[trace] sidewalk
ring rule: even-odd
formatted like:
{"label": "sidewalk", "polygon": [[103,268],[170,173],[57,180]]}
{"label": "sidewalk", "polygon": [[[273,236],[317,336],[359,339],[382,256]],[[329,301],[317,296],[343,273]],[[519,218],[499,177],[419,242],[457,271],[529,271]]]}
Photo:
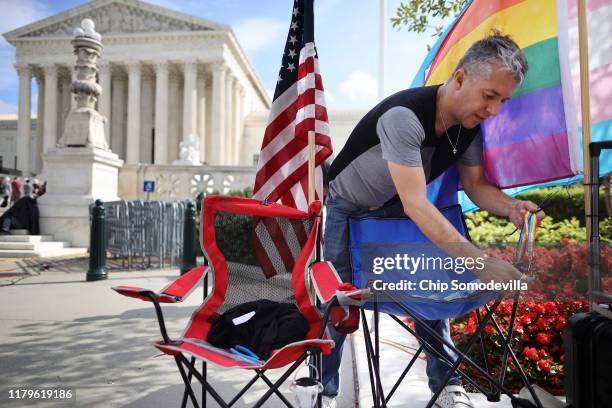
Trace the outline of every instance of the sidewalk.
{"label": "sidewalk", "polygon": [[[159,337],[159,331],[152,304],[121,296],[109,289],[114,286],[127,284],[155,289],[161,288],[180,274],[177,269],[155,270],[111,271],[107,281],[85,282],[88,258],[70,259],[0,260],[0,381],[1,386],[0,407],[40,406],[45,407],[76,406],[81,407],[119,407],[142,408],[179,406],[184,388],[174,362],[151,345]],[[41,402],[35,403],[5,399],[9,389],[16,386],[69,387],[76,390],[76,403]],[[179,336],[195,307],[201,303],[202,289],[196,291],[184,302],[177,305],[163,305],[169,334]],[[252,373],[241,370],[214,371],[214,366],[209,366],[209,376],[225,398],[236,392],[252,377]],[[343,362],[343,394],[339,407],[352,408],[354,404],[350,347],[346,347]],[[235,407],[249,407],[268,387],[259,380]],[[275,408],[283,405],[274,395],[265,406]],[[281,373],[269,372],[271,379],[277,378]],[[210,399],[210,407],[218,406]],[[196,394],[200,395],[200,387],[196,387]]]}
{"label": "sidewalk", "polygon": [[[389,317],[383,314],[380,320],[380,348],[381,382],[386,394],[389,392],[419,347],[418,342],[394,321]],[[432,396],[427,385],[426,362],[423,352],[390,400],[387,406],[391,408],[421,408],[426,406]],[[359,395],[360,407],[371,407],[373,402],[367,363],[365,357],[366,351],[362,328],[353,335],[355,350],[355,355],[364,357],[356,359],[359,382]],[[478,408],[507,408],[512,406],[509,398],[503,394],[500,402],[494,403],[488,402],[484,395],[469,393],[470,398]],[[366,312],[368,323],[371,327],[371,312]]]}
{"label": "sidewalk", "polygon": [[[89,258],[52,259],[0,260],[0,381],[2,385],[1,406],[14,407],[29,406],[128,407],[133,408],[178,406],[184,389],[174,363],[151,345],[160,335],[152,304],[120,296],[110,289],[113,285],[131,285],[155,289],[162,288],[179,274],[178,269],[121,271],[121,264],[109,259],[109,280],[94,282],[84,281]],[[338,408],[372,407],[372,400],[362,330],[352,335],[351,345],[344,348],[341,395]],[[387,392],[418,347],[416,342],[388,317],[382,317],[381,366],[383,386]],[[394,395],[388,407],[420,408],[425,406],[430,397],[425,370],[425,359],[421,358]],[[18,386],[69,387],[76,390],[76,403],[69,405],[53,402],[25,403],[6,400],[7,389]],[[169,333],[177,337],[186,324],[194,308],[200,304],[202,291],[200,287],[183,304],[163,306]],[[209,377],[225,397],[234,393],[251,378],[250,373],[239,370],[217,371],[209,365]],[[259,381],[235,406],[244,407],[253,403],[268,387]],[[504,397],[500,403],[491,404],[481,395],[470,395],[478,407],[511,407],[509,400]],[[275,408],[284,406],[273,396],[265,406]],[[281,374],[270,373],[272,379]],[[211,400],[210,407],[218,406]],[[358,378],[358,387],[352,381]]]}

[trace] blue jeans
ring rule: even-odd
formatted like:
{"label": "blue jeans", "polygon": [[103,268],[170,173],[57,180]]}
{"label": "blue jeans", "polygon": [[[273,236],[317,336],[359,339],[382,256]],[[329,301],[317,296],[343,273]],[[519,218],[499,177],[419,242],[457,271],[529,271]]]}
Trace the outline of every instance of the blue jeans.
{"label": "blue jeans", "polygon": [[[352,276],[350,265],[348,228],[348,217],[400,217],[405,215],[400,201],[395,205],[371,211],[361,209],[346,201],[329,196],[326,203],[327,214],[325,222],[324,241],[324,259],[331,262],[344,282],[352,282]],[[330,396],[337,396],[339,387],[339,371],[343,347],[346,335],[337,332],[329,325],[329,330],[336,345],[331,354],[323,356],[323,372],[322,379],[324,387],[323,395]],[[448,366],[438,357],[425,350],[427,358],[426,371],[429,379],[428,384],[432,392],[436,392],[441,386],[444,378],[448,372]],[[415,324],[417,333],[453,362],[457,358],[456,354],[450,349],[434,339],[419,325]],[[443,338],[452,343],[448,320],[443,320],[435,327],[435,331]],[[455,372],[446,385],[457,385],[461,384],[460,376]],[[433,327],[438,321],[425,321],[428,325]]]}

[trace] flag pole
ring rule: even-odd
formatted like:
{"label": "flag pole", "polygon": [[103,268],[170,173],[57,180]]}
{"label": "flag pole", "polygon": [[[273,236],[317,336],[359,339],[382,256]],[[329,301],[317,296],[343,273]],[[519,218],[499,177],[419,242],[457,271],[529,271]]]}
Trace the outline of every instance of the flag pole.
{"label": "flag pole", "polygon": [[[308,131],[308,201],[309,205],[315,201],[315,131]],[[316,299],[316,293],[313,280],[310,280],[309,289],[309,293],[312,299]],[[320,242],[321,241],[317,240],[317,249],[315,253],[320,255]],[[319,255],[315,255],[318,257],[315,259],[320,259]]]}
{"label": "flag pole", "polygon": [[309,131],[308,134],[308,200],[309,204],[315,201],[315,131]]}
{"label": "flag pole", "polygon": [[[578,22],[579,44],[580,77],[581,99],[581,106],[582,128],[583,150],[584,185],[585,217],[586,234],[587,244],[591,246],[591,219],[592,215],[591,208],[591,185],[593,182],[593,175],[591,172],[591,163],[589,149],[591,138],[591,127],[590,104],[589,87],[590,83],[589,76],[588,45],[587,15],[586,0],[578,0]],[[589,273],[589,294],[592,288],[591,274]],[[589,262],[589,272],[592,264]]]}

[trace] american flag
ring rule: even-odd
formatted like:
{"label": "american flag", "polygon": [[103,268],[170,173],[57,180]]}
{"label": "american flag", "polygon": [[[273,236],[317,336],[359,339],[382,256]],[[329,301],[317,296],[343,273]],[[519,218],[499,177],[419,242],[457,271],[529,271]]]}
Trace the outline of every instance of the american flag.
{"label": "american flag", "polygon": [[315,162],[316,166],[315,179],[316,199],[321,199],[323,195],[323,187],[321,166],[326,158],[332,154],[331,139],[322,81],[319,71],[317,54],[314,42],[314,27],[313,0],[295,0],[290,27],[283,55],[281,68],[278,76],[276,88],[259,158],[254,189],[254,198],[276,202],[303,210],[308,209],[308,131],[315,131]]}

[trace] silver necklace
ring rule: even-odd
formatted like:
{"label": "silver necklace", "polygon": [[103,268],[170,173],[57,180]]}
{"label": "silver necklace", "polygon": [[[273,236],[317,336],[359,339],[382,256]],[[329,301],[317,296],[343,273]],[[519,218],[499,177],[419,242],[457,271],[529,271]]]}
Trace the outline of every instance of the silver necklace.
{"label": "silver necklace", "polygon": [[462,125],[460,123],[460,127],[456,141],[454,145],[453,144],[448,133],[444,118],[442,112],[442,110],[440,110],[441,119],[442,119],[446,136],[447,136],[449,143],[453,149],[452,150],[453,154],[456,154],[457,152],[458,140],[459,142],[460,134],[462,129]]}

